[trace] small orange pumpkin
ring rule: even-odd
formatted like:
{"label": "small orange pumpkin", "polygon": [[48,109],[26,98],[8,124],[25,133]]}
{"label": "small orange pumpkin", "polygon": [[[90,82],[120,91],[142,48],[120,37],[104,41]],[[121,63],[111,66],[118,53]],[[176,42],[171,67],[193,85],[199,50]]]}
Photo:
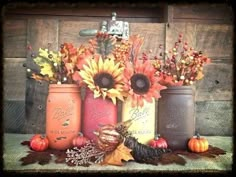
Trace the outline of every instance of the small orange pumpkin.
{"label": "small orange pumpkin", "polygon": [[209,146],[208,140],[202,137],[201,138],[199,133],[197,133],[196,137],[193,137],[189,140],[188,144],[188,148],[193,152],[204,152],[208,150]]}

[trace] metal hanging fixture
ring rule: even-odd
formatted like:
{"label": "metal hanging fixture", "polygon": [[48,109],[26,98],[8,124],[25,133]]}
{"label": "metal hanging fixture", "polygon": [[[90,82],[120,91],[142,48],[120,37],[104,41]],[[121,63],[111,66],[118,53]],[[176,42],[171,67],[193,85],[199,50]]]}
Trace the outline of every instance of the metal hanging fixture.
{"label": "metal hanging fixture", "polygon": [[80,31],[79,34],[81,36],[95,36],[98,31],[107,32],[107,33],[112,35],[118,38],[119,39],[128,39],[129,37],[129,23],[125,21],[117,21],[116,18],[117,15],[116,12],[113,12],[112,15],[112,19],[109,21],[102,21],[100,26],[100,30],[92,29],[85,29]]}

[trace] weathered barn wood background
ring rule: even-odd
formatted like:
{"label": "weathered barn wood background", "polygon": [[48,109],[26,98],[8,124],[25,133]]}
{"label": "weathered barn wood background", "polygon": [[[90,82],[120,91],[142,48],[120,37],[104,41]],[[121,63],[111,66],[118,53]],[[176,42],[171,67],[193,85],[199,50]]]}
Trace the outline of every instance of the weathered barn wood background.
{"label": "weathered barn wood background", "polygon": [[15,4],[6,5],[3,29],[4,61],[4,131],[15,133],[45,133],[45,103],[48,85],[44,82],[40,83],[26,77],[26,69],[21,65],[24,63],[31,65],[32,61],[29,53],[27,53],[27,45],[31,44],[33,51],[37,52],[38,48],[48,48],[51,50],[58,50],[60,46],[63,42],[72,42],[76,47],[87,41],[91,37],[79,37],[79,31],[83,29],[98,29],[101,21],[111,19],[111,14],[114,10],[118,15],[118,20],[124,20],[130,22],[130,34],[140,34],[145,38],[143,50],[153,49],[153,53],[157,53],[159,44],[164,44],[167,49],[171,48],[179,33],[182,32],[185,38],[195,49],[200,50],[212,58],[212,63],[205,67],[205,75],[204,79],[195,84],[196,90],[196,129],[204,135],[233,135],[232,93],[233,33],[233,28],[232,21],[233,15],[231,7],[226,4],[177,4],[173,5],[161,4],[116,3],[110,4],[103,3],[99,4],[94,3],[66,4],[57,5],[53,4]]}

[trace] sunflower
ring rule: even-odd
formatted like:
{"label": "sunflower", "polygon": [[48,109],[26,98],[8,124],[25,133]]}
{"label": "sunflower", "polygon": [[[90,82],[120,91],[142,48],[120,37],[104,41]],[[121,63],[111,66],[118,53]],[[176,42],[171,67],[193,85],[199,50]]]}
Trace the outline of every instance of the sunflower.
{"label": "sunflower", "polygon": [[144,60],[136,60],[134,64],[130,62],[126,62],[125,64],[124,77],[124,85],[123,89],[126,94],[127,99],[131,99],[132,103],[132,107],[138,106],[142,107],[144,104],[144,100],[151,103],[154,97],[156,99],[160,98],[160,90],[165,89],[166,87],[159,84],[158,81],[161,79],[155,75],[155,70],[150,61],[148,60],[142,61]]}
{"label": "sunflower", "polygon": [[123,97],[122,93],[123,89],[123,69],[125,68],[121,67],[121,66],[119,62],[115,63],[115,61],[111,59],[108,58],[103,60],[101,56],[100,56],[98,60],[92,58],[88,60],[87,61],[87,65],[83,65],[83,69],[81,69],[79,73],[83,80],[87,85],[89,89],[91,89],[94,93],[94,98],[100,97],[101,95],[104,100],[107,97],[111,99],[114,104],[116,104],[116,98],[117,98],[123,101]]}

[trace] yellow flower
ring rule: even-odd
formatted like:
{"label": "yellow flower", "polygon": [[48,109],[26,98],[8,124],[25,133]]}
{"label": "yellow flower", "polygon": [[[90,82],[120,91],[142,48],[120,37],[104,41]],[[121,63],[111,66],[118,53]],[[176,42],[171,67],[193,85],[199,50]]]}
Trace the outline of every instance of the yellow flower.
{"label": "yellow flower", "polygon": [[79,73],[83,80],[87,85],[94,93],[94,98],[100,97],[101,95],[104,100],[107,97],[111,99],[114,104],[116,104],[116,98],[117,98],[123,101],[122,89],[123,87],[122,81],[123,79],[123,69],[125,68],[121,67],[121,66],[119,62],[115,63],[116,62],[112,59],[107,58],[103,60],[100,55],[98,60],[92,58],[92,59],[87,60],[87,65],[83,65],[83,69],[81,69]]}

